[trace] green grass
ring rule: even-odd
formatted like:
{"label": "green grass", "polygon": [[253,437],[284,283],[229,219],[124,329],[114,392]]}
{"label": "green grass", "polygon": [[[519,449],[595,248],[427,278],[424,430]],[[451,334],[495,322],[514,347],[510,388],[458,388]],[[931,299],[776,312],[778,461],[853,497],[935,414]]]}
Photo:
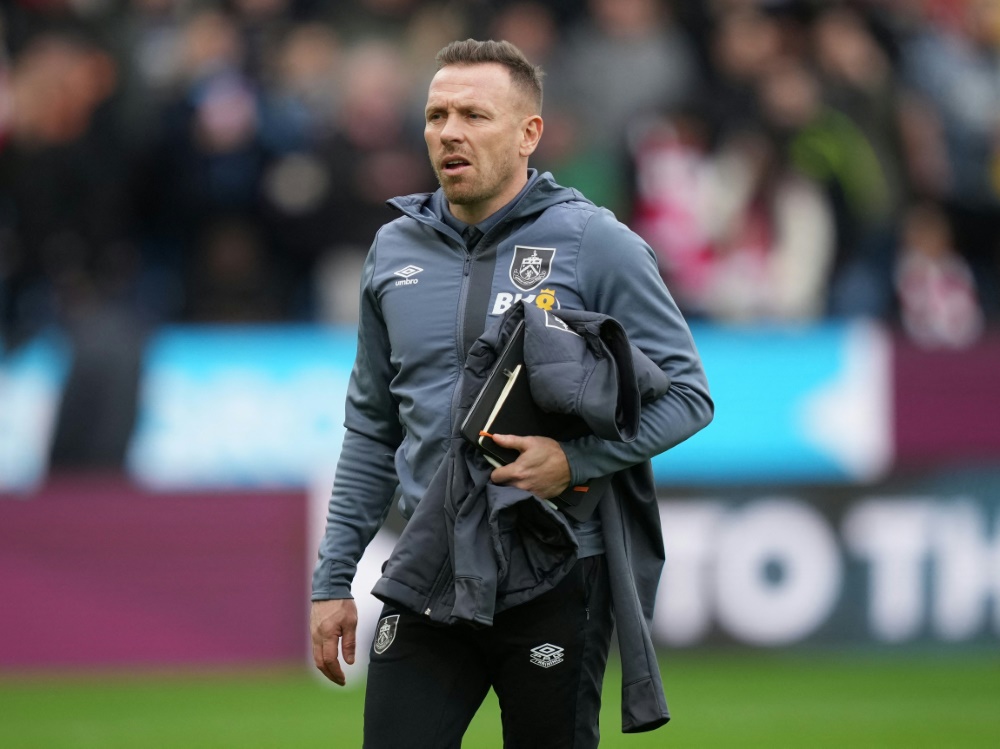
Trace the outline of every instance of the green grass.
{"label": "green grass", "polygon": [[[971,656],[828,654],[753,654],[712,651],[669,654],[663,662],[668,697],[675,720],[655,732],[623,737],[619,727],[619,676],[614,667],[609,671],[602,714],[603,747],[654,748],[821,748],[980,749],[1000,747],[1000,651]],[[346,749],[360,746],[363,691],[326,687],[303,668],[272,671],[83,675],[0,676],[0,747],[7,749],[287,749],[323,747]],[[468,732],[464,747],[475,749],[499,747],[499,711],[491,694]]]}

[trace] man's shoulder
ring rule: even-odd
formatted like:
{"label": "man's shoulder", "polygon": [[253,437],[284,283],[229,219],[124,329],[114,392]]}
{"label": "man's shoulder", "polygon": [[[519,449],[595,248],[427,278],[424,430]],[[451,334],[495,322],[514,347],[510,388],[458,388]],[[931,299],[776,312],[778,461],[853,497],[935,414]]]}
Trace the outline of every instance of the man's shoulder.
{"label": "man's shoulder", "polygon": [[595,204],[578,192],[579,199],[567,200],[549,207],[544,213],[568,225],[572,224],[580,230],[581,234],[588,238],[595,238],[599,241],[610,238],[620,241],[630,238],[641,243],[641,238],[628,226],[624,223],[608,208]]}
{"label": "man's shoulder", "polygon": [[535,216],[535,220],[542,219],[580,226],[585,226],[598,217],[601,221],[610,219],[613,223],[615,217],[606,209],[594,204],[577,190],[572,189],[572,194],[566,193],[560,201],[551,203],[540,210]]}
{"label": "man's shoulder", "polygon": [[371,272],[377,274],[390,269],[394,274],[399,268],[399,264],[413,263],[418,256],[424,258],[419,264],[427,262],[429,257],[438,255],[438,249],[444,241],[438,230],[420,216],[409,213],[404,213],[382,225],[377,232],[369,250],[367,264]]}
{"label": "man's shoulder", "polygon": [[404,213],[382,225],[376,234],[375,244],[380,245],[401,239],[412,241],[415,234],[427,233],[425,223],[409,213]]}

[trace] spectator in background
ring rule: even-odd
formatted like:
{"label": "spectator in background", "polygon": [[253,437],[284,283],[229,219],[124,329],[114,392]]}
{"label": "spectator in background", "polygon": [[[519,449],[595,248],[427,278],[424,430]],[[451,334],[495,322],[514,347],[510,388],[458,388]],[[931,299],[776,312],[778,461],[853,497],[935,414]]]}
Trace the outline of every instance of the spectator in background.
{"label": "spectator in background", "polygon": [[781,30],[776,20],[755,5],[737,4],[721,11],[707,41],[709,53],[709,84],[695,93],[694,100],[710,129],[710,148],[731,131],[760,126],[761,119],[757,94],[758,82],[781,53]]}
{"label": "spectator in background", "polygon": [[[888,51],[895,49],[891,42],[880,42],[875,35],[875,26],[858,11],[847,6],[832,6],[821,11],[812,23],[813,55],[817,68],[823,100],[836,111],[843,113],[860,131],[878,162],[886,190],[886,217],[882,222],[884,229],[875,228],[870,239],[863,240],[869,248],[863,261],[868,271],[882,289],[883,279],[892,277],[895,251],[899,240],[897,225],[912,192],[906,135],[911,129],[910,122],[921,115],[911,97],[900,84]],[[872,311],[883,317],[891,310],[880,305]],[[848,306],[847,313],[857,311]]]}
{"label": "spectator in background", "polygon": [[285,37],[276,58],[271,88],[263,94],[272,132],[281,129],[286,131],[281,139],[284,143],[265,167],[261,185],[261,205],[262,229],[283,278],[282,311],[285,316],[308,319],[313,316],[325,319],[318,311],[313,285],[316,264],[337,228],[329,213],[331,194],[336,188],[331,168],[318,152],[322,143],[334,135],[341,105],[341,77],[345,52],[338,36],[327,25],[311,22],[294,26]]}
{"label": "spectator in background", "polygon": [[836,229],[836,247],[829,279],[827,313],[837,316],[885,316],[891,307],[892,296],[890,266],[884,259],[892,253],[892,215],[885,175],[870,142],[850,118],[823,103],[819,79],[803,60],[787,56],[773,64],[759,82],[758,92],[763,117],[784,156],[793,168],[822,186],[833,213]]}
{"label": "spectator in background", "polygon": [[984,317],[978,299],[973,275],[968,264],[956,247],[946,213],[938,204],[927,201],[911,206],[904,215],[900,252],[896,267],[895,280],[901,324],[908,336],[916,342],[927,347],[959,348],[973,343],[983,331]]}
{"label": "spectator in background", "polygon": [[270,84],[269,78],[274,68],[273,58],[283,38],[293,24],[292,10],[294,0],[227,0],[238,28],[245,47],[245,55],[243,70],[249,77],[260,84]]}
{"label": "spectator in background", "polygon": [[[136,200],[146,265],[158,276],[198,284],[197,271],[205,267],[197,257],[198,240],[219,215],[251,216],[258,211],[261,180],[267,165],[277,151],[290,146],[280,139],[295,133],[294,128],[280,128],[265,118],[263,93],[257,82],[245,73],[246,49],[240,29],[229,14],[207,9],[192,16],[185,25],[180,50],[181,85],[163,111],[161,132],[150,146],[136,175]],[[176,317],[191,306],[182,295],[162,300],[168,306],[161,312],[168,318]]]}
{"label": "spectator in background", "polygon": [[424,0],[409,19],[401,47],[405,49],[407,69],[417,76],[411,95],[410,103],[419,109],[423,103],[416,92],[424,90],[433,76],[433,67],[428,65],[428,60],[432,59],[437,50],[451,39],[469,37],[478,28],[485,27],[492,15],[493,10],[485,5],[484,0],[461,3],[456,3],[449,0]]}
{"label": "spectator in background", "polygon": [[786,321],[801,322],[819,319],[825,312],[835,249],[835,224],[832,209],[820,185],[790,164],[787,153],[761,130],[749,130],[731,134],[713,155],[709,172],[705,216],[712,249],[711,261],[701,303],[712,319],[748,322],[761,321]]}
{"label": "spectator in background", "polygon": [[350,50],[345,61],[342,91],[335,128],[318,146],[318,154],[329,176],[329,191],[321,207],[326,225],[318,263],[315,267],[319,310],[325,310],[324,318],[338,321],[353,320],[357,307],[357,284],[346,279],[355,278],[371,240],[378,228],[397,215],[385,202],[392,196],[430,189],[433,185],[433,173],[428,167],[413,132],[419,132],[407,114],[408,95],[412,79],[398,50],[385,42],[369,41]]}
{"label": "spectator in background", "polygon": [[903,139],[904,118],[910,115],[907,98],[898,83],[896,73],[888,53],[876,38],[869,23],[861,13],[847,6],[837,6],[822,9],[812,24],[812,49],[824,102],[850,119],[866,139],[878,161],[886,186],[888,209],[893,215],[898,215],[908,197],[908,190]]}
{"label": "spectator in background", "polygon": [[546,71],[546,110],[554,108],[560,112],[570,109],[572,102],[566,79],[569,74],[561,31],[550,3],[538,2],[534,0],[520,0],[505,5],[496,13],[489,28],[490,38],[508,40],[524,52],[525,56]]}
{"label": "spectator in background", "polygon": [[307,22],[289,28],[272,59],[273,67],[269,74],[268,98],[272,109],[285,110],[300,131],[301,147],[310,148],[332,128],[338,104],[340,87],[340,74],[344,53],[343,46],[335,29],[317,22]]}
{"label": "spectator in background", "polygon": [[129,0],[128,10],[115,27],[115,50],[122,74],[121,100],[119,112],[126,147],[132,152],[139,154],[159,135],[163,112],[181,84],[183,73],[181,67],[183,60],[182,50],[184,27],[180,0]]}
{"label": "spectator in background", "polygon": [[276,280],[270,271],[267,250],[263,243],[262,233],[253,221],[241,217],[231,218],[221,217],[206,226],[197,242],[192,278],[188,285],[189,290],[185,319],[193,322],[222,323],[270,322],[282,318],[278,292],[274,287]]}
{"label": "spectator in background", "polygon": [[109,54],[82,37],[51,33],[34,37],[13,61],[5,81],[7,109],[0,128],[0,232],[3,236],[8,302],[2,318],[5,332],[15,340],[36,332],[39,326],[65,322],[79,299],[117,296],[133,263],[126,261],[132,249],[127,246],[127,206],[122,187],[125,166],[115,146],[115,134],[105,106],[117,86],[117,68]]}
{"label": "spectator in background", "polygon": [[567,83],[571,77],[556,16],[550,5],[536,2],[514,2],[499,11],[493,21],[491,38],[509,40],[524,51],[526,56],[547,71],[546,108],[546,137],[540,144],[535,156],[540,170],[558,173],[564,184],[580,190],[598,204],[627,214],[627,191],[623,183],[621,155],[612,149],[588,146],[586,142],[587,122],[593,115],[580,116],[579,103],[573,101],[574,94]]}
{"label": "spectator in background", "polygon": [[921,136],[918,144],[929,156],[916,152],[916,158],[931,159],[938,169],[922,171],[935,180],[924,183],[925,194],[940,200],[946,205],[957,247],[964,253],[971,267],[989,316],[1000,317],[1000,135],[1000,69],[997,65],[997,55],[1000,50],[1000,5],[994,0],[973,0],[953,6],[951,15],[935,16],[933,5],[902,40],[902,72],[906,85],[923,101],[923,121],[915,124]]}
{"label": "spectator in background", "polygon": [[404,44],[413,18],[425,3],[420,0],[356,0],[350,3],[337,2],[329,3],[323,11],[328,22],[340,31],[346,43],[351,45],[374,41],[380,41],[398,47]]}
{"label": "spectator in background", "polygon": [[[706,80],[712,83],[692,93],[690,106],[660,112],[644,119],[630,130],[629,147],[635,182],[633,222],[657,253],[661,271],[685,313],[711,318],[715,314],[711,302],[714,272],[718,267],[709,214],[726,187],[711,177],[720,143],[728,142],[733,134],[761,128],[756,88],[760,77],[780,51],[780,31],[776,21],[754,5],[736,3],[721,7],[705,41],[708,66]],[[728,221],[716,221],[716,228],[725,225]]]}
{"label": "spectator in background", "polygon": [[749,130],[729,137],[713,157],[710,178],[708,221],[713,250],[713,266],[705,302],[714,320],[756,321],[809,322],[825,315],[835,251],[836,235],[833,211],[820,185],[790,165],[787,154],[762,131]]}
{"label": "spectator in background", "polygon": [[699,68],[695,51],[684,30],[674,23],[668,5],[656,0],[590,0],[587,5],[588,13],[569,30],[566,38],[564,68],[567,81],[562,100],[577,131],[572,134],[572,148],[585,157],[607,165],[603,178],[621,186],[625,184],[624,166],[627,159],[626,137],[631,125],[641,115],[668,110],[685,102],[699,84]]}
{"label": "spectator in background", "polygon": [[65,331],[73,352],[73,362],[60,407],[52,455],[52,465],[120,467],[131,428],[144,330],[132,311],[138,260],[128,234],[125,169],[107,106],[117,87],[118,69],[110,54],[83,36],[52,32],[34,36],[13,59],[0,99],[9,102],[0,124],[0,240],[2,244],[5,306],[0,317],[0,334],[14,345],[50,326]]}
{"label": "spectator in background", "polygon": [[351,49],[346,60],[336,127],[320,145],[320,151],[333,172],[334,192],[330,208],[334,216],[335,242],[367,248],[373,231],[396,214],[384,203],[389,197],[431,185],[434,177],[421,155],[419,142],[412,134],[413,121],[407,108],[413,78],[405,66],[403,56],[393,47],[384,43],[371,41]]}
{"label": "spectator in background", "polygon": [[[556,18],[549,4],[527,0],[519,0],[507,4],[498,11],[492,22],[493,38],[507,40],[519,46],[527,58],[533,60],[538,65],[556,65],[557,48],[560,37]],[[546,75],[552,75],[551,71]]]}
{"label": "spectator in background", "polygon": [[834,253],[834,221],[822,188],[789,165],[787,157],[761,129],[731,130],[715,151],[706,149],[708,125],[690,113],[663,120],[637,141],[636,166],[638,184],[635,229],[643,231],[658,254],[662,272],[681,308],[687,313],[717,320],[748,322],[813,320],[823,315],[829,271]]}
{"label": "spectator in background", "polygon": [[688,111],[644,119],[642,126],[633,128],[630,146],[635,182],[632,225],[635,230],[648,241],[656,254],[660,271],[679,306],[686,315],[707,316],[711,314],[705,303],[706,288],[709,282],[713,254],[707,224],[710,151],[709,126],[700,112]]}

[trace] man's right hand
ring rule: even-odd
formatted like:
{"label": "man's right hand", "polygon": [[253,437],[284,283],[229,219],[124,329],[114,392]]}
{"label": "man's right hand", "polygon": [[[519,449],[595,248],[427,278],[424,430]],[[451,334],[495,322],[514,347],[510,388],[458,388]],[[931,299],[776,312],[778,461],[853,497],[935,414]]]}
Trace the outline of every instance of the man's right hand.
{"label": "man's right hand", "polygon": [[316,666],[328,679],[341,686],[346,685],[346,678],[338,658],[338,647],[347,665],[355,662],[356,632],[358,618],[356,605],[354,599],[337,599],[313,602],[311,607],[310,626],[314,661]]}

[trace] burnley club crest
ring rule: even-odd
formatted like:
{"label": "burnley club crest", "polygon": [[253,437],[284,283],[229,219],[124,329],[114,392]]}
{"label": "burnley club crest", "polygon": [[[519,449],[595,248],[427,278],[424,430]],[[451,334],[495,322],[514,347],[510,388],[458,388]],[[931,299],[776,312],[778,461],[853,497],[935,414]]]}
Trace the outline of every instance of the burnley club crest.
{"label": "burnley club crest", "polygon": [[376,637],[373,645],[373,649],[375,653],[380,655],[386,651],[395,639],[399,619],[399,615],[390,615],[382,618],[378,624]]}
{"label": "burnley club crest", "polygon": [[528,291],[536,287],[549,277],[551,270],[552,262],[556,249],[524,246],[515,246],[510,271],[510,279],[521,291]]}

